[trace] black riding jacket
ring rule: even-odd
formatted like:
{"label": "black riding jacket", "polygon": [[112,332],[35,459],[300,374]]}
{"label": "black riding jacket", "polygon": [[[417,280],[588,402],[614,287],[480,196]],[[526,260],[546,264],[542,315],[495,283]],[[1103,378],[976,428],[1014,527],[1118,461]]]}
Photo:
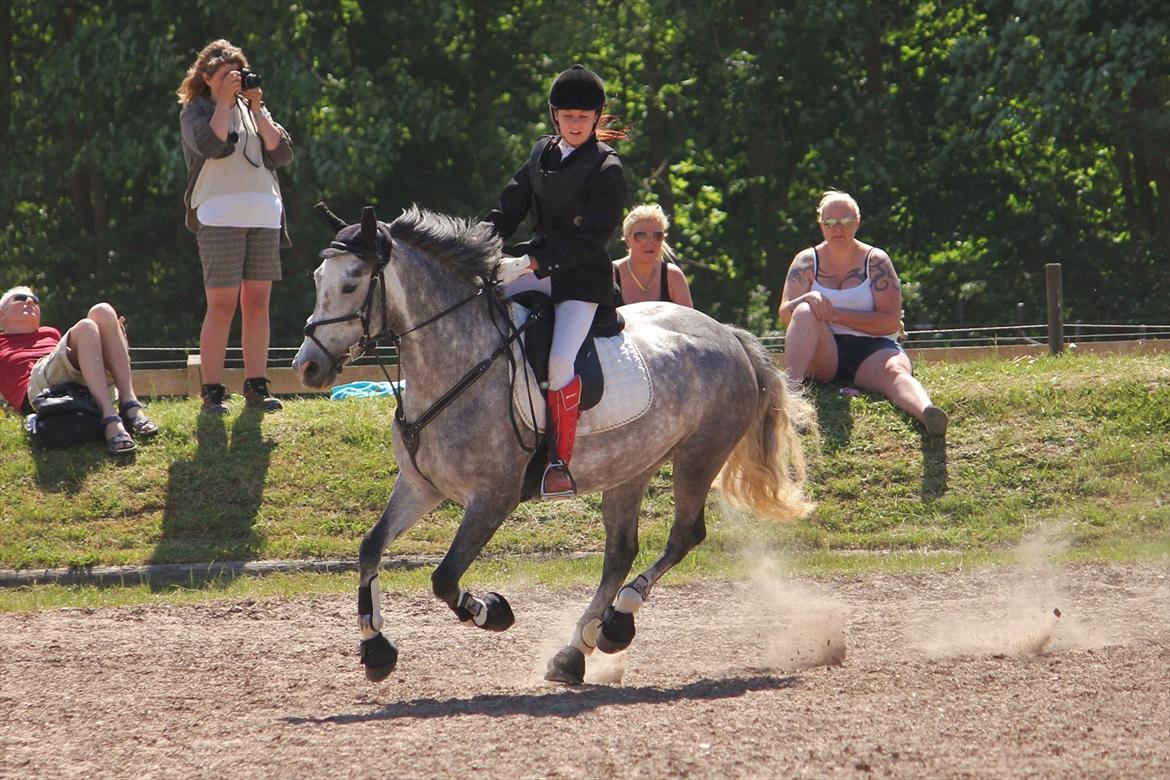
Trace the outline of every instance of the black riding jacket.
{"label": "black riding jacket", "polygon": [[578,300],[596,303],[608,307],[613,305],[613,280],[611,263],[606,246],[623,218],[626,188],[621,160],[613,149],[593,138],[579,146],[562,162],[556,136],[545,136],[535,144],[528,159],[503,189],[498,207],[484,218],[502,239],[508,240],[527,216],[531,220],[533,235],[531,240],[509,247],[504,252],[513,256],[527,254],[536,259],[539,269],[535,272],[538,277],[551,276],[552,301]]}

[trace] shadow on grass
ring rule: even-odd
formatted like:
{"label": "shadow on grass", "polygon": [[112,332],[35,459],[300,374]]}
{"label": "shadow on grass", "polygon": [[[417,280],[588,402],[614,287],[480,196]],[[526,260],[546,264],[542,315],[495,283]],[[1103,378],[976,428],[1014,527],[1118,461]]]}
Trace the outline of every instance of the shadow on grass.
{"label": "shadow on grass", "polygon": [[929,501],[941,498],[948,490],[948,478],[946,444],[946,437],[929,435],[919,426],[922,441],[923,463],[923,471],[921,495],[924,501]]}
{"label": "shadow on grass", "polygon": [[518,715],[537,717],[569,718],[606,707],[713,700],[735,698],[753,691],[788,689],[797,685],[797,678],[776,676],[765,672],[759,672],[746,676],[699,680],[672,688],[652,686],[627,687],[589,684],[572,688],[551,688],[547,694],[494,694],[474,696],[469,698],[419,699],[388,704],[377,712],[337,715],[319,718],[289,717],[284,720],[293,725],[349,724],[406,719],[432,719],[462,716],[512,717]]}
{"label": "shadow on grass", "polygon": [[841,394],[841,385],[811,382],[806,391],[810,400],[816,407],[821,437],[822,450],[829,455],[847,447],[852,437],[853,421],[850,411],[850,398]]}
{"label": "shadow on grass", "polygon": [[134,466],[137,451],[112,457],[106,450],[104,439],[93,442],[57,448],[47,448],[38,443],[29,443],[34,466],[36,483],[41,490],[47,493],[66,493],[72,495],[79,492],[90,474],[109,463],[119,466]]}
{"label": "shadow on grass", "polygon": [[[822,452],[831,454],[846,448],[850,442],[853,430],[853,421],[850,412],[851,396],[842,394],[843,387],[837,384],[812,383],[807,391],[811,401],[816,405],[821,435]],[[941,498],[948,490],[948,477],[946,443],[945,437],[929,435],[918,420],[902,411],[890,402],[891,412],[904,416],[905,424],[920,435],[923,457],[923,469],[921,495],[924,502]],[[883,396],[863,390],[868,397],[879,400],[887,400]]]}
{"label": "shadow on grass", "polygon": [[261,541],[255,529],[255,520],[261,504],[274,441],[263,437],[261,428],[262,412],[246,407],[231,424],[230,435],[223,417],[201,414],[196,424],[197,447],[192,459],[174,462],[170,467],[160,538],[148,563],[168,563],[199,561],[238,561],[255,558]]}

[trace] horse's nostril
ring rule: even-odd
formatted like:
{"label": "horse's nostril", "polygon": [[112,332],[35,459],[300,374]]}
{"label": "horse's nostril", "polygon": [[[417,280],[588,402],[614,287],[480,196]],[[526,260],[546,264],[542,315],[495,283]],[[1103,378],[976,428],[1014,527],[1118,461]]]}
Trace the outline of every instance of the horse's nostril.
{"label": "horse's nostril", "polygon": [[311,374],[316,372],[317,368],[317,363],[314,361],[306,361],[303,365],[303,370],[305,375]]}

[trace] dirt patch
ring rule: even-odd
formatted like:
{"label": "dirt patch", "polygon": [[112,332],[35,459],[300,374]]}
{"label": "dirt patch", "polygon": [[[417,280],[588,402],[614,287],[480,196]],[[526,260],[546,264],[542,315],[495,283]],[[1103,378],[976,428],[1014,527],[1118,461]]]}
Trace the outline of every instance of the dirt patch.
{"label": "dirt patch", "polygon": [[[1170,571],[1162,565],[988,570],[945,575],[868,576],[810,582],[764,568],[752,582],[657,588],[639,615],[635,645],[615,658],[590,658],[586,686],[571,690],[542,682],[544,663],[564,641],[589,595],[528,588],[507,594],[518,617],[514,629],[497,635],[463,627],[427,593],[384,595],[388,633],[401,647],[400,667],[386,684],[368,684],[357,663],[353,598],[225,602],[203,607],[147,607],[0,615],[0,776],[7,777],[541,777],[1164,777],[1170,773]],[[1041,653],[1033,635],[1049,632]]]}

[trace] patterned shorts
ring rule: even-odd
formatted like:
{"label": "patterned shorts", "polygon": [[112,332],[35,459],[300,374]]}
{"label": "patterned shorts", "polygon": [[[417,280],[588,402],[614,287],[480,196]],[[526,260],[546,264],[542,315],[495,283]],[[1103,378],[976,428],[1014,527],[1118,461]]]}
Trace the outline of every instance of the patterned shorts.
{"label": "patterned shorts", "polygon": [[200,225],[196,236],[203,268],[204,284],[206,288],[239,286],[242,279],[276,281],[282,279],[280,261],[280,230],[272,228],[249,228]]}

